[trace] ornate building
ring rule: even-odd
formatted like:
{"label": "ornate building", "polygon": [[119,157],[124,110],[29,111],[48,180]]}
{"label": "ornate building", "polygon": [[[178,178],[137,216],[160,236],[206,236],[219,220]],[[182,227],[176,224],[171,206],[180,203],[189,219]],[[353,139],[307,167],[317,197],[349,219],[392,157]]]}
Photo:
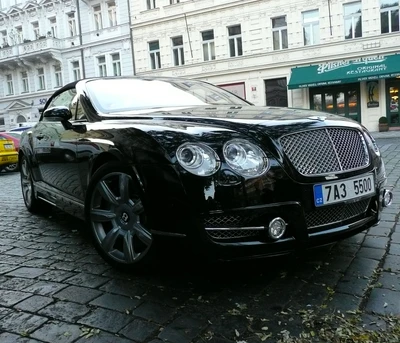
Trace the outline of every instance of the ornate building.
{"label": "ornate building", "polygon": [[137,75],[181,76],[202,79],[224,87],[258,105],[286,106],[317,109],[342,115],[357,120],[371,130],[378,130],[378,119],[382,116],[387,117],[391,126],[400,126],[398,102],[398,92],[400,85],[400,59],[399,0],[371,0],[353,1],[334,0],[320,1],[292,0],[284,1],[236,0],[132,0],[132,31]]}
{"label": "ornate building", "polygon": [[40,109],[54,90],[71,81],[84,77],[112,75],[130,75],[134,74],[133,52],[131,46],[131,34],[129,20],[129,0],[48,0],[36,1],[0,0],[0,131],[15,127],[24,122],[37,121]]}

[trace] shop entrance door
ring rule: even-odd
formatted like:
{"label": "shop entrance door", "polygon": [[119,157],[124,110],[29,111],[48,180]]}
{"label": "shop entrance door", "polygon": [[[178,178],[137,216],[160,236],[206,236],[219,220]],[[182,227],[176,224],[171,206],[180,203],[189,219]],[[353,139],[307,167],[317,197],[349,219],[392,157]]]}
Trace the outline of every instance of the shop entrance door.
{"label": "shop entrance door", "polygon": [[359,84],[348,84],[348,85],[332,87],[326,87],[310,88],[310,99],[311,109],[335,114],[350,118],[359,122],[361,118],[360,107],[360,97]]}
{"label": "shop entrance door", "polygon": [[394,80],[396,81],[387,81],[386,83],[387,105],[387,115],[389,126],[400,126],[400,119],[398,101],[399,89],[400,85],[400,81]]}

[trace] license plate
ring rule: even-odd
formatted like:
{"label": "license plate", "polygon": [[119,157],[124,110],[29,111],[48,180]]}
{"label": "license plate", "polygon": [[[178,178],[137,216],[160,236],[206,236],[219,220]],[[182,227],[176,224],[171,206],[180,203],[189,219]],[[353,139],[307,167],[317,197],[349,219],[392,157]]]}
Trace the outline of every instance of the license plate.
{"label": "license plate", "polygon": [[13,145],[11,144],[4,144],[4,148],[7,149],[13,149]]}
{"label": "license plate", "polygon": [[2,157],[1,160],[2,162],[7,161],[8,161],[8,157]]}
{"label": "license plate", "polygon": [[364,176],[352,178],[335,182],[314,185],[314,203],[317,207],[331,204],[341,202],[352,199],[375,193],[374,179],[372,173]]}

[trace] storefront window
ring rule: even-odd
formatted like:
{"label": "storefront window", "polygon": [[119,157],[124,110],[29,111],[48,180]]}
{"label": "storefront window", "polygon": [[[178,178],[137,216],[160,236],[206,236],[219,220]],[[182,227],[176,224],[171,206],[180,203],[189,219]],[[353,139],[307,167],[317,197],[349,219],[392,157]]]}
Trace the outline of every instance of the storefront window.
{"label": "storefront window", "polygon": [[318,111],[322,111],[322,94],[314,94],[313,97],[313,105],[312,109]]}
{"label": "storefront window", "polygon": [[288,105],[287,86],[287,82],[286,78],[280,78],[276,79],[265,80],[266,100],[266,106],[287,107]]}
{"label": "storefront window", "polygon": [[389,102],[390,122],[392,124],[398,124],[399,122],[399,115],[398,100],[399,88],[396,86],[391,86],[393,87],[389,87]]}

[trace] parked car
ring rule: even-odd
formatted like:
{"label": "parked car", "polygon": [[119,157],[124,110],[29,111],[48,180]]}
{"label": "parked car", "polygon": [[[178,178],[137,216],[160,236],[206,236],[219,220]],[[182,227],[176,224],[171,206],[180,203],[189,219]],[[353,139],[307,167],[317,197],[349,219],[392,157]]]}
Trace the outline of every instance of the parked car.
{"label": "parked car", "polygon": [[[21,134],[21,132],[0,132],[0,136],[6,138],[4,139],[12,140],[14,144],[16,151],[19,151],[19,145]],[[4,168],[6,171],[13,172],[18,171],[18,162],[8,165]]]}
{"label": "parked car", "polygon": [[10,139],[6,138],[4,134],[0,132],[0,171],[4,170],[2,169],[6,169],[11,165],[15,165],[18,161],[18,153],[16,150],[12,139]]}
{"label": "parked car", "polygon": [[135,268],[145,265],[156,258],[159,247],[166,243],[164,238],[184,239],[207,256],[223,259],[237,259],[284,254],[299,250],[325,245],[356,234],[378,223],[382,208],[392,202],[392,192],[385,189],[386,177],[384,163],[374,140],[366,129],[356,122],[339,116],[308,110],[254,106],[229,92],[204,82],[175,78],[137,77],[85,79],[66,85],[49,98],[39,122],[32,128],[23,133],[20,147],[21,185],[26,206],[30,212],[40,211],[49,203],[86,221],[95,246],[105,260],[118,267]]}

